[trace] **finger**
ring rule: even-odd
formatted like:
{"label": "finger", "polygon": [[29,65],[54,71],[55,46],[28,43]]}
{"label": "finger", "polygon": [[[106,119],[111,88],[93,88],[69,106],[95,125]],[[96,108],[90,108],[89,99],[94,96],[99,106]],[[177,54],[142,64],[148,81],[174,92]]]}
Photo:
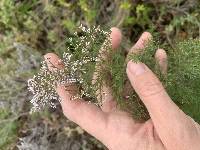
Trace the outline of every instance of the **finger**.
{"label": "finger", "polygon": [[106,112],[110,112],[115,110],[117,105],[117,104],[112,95],[112,91],[110,87],[109,86],[103,85],[101,92],[102,98],[103,102],[102,100],[102,105],[101,107],[102,111]]}
{"label": "finger", "polygon": [[[105,96],[102,106],[102,110],[105,112],[114,111],[112,110],[116,109],[116,100],[115,102],[112,95],[112,91],[110,87],[104,85],[103,90],[104,92],[105,90]],[[114,50],[118,48],[121,42],[121,38],[122,38],[121,32],[118,28],[114,27],[112,28],[111,29],[111,36],[110,34],[111,39],[112,49]]]}
{"label": "finger", "polygon": [[[111,87],[104,82],[106,81],[103,81],[103,84],[101,89],[96,91],[97,97],[97,98],[101,106],[101,107],[104,112],[108,112],[114,110],[116,107],[116,103],[113,98],[112,93]],[[121,40],[121,33],[119,29],[115,27],[111,28],[111,35],[110,35],[112,47],[113,50],[117,49],[120,44]],[[101,70],[105,67],[103,66],[102,66],[101,62],[100,62],[96,64],[95,71],[93,77],[93,84],[95,84],[97,79],[100,74],[100,70]],[[106,44],[105,42],[99,52],[99,58],[100,56],[101,60],[104,60],[111,59],[109,58],[113,56],[109,56],[109,54],[106,50],[106,48],[104,48],[104,44]]]}
{"label": "finger", "polygon": [[[61,98],[61,104],[63,111],[63,112],[67,118],[68,117],[71,120],[79,125],[88,132],[90,133],[97,138],[103,139],[102,138],[102,131],[105,130],[106,119],[106,115],[96,106],[93,104],[89,104],[86,102],[82,100],[71,100],[71,98],[77,91],[77,89],[75,85],[67,86],[68,89],[65,88],[65,86],[61,86],[61,85],[57,87],[57,92]],[[44,56],[46,61],[47,59],[48,61],[48,63],[47,64],[50,70],[52,70],[51,67],[54,66],[60,68],[58,69],[62,69],[65,66],[61,62],[58,56],[52,53],[49,53]],[[75,91],[73,92],[68,92],[70,91]],[[95,124],[95,128],[94,126]]]}
{"label": "finger", "polygon": [[161,73],[164,75],[168,74],[167,73],[168,62],[167,59],[167,55],[166,51],[162,49],[158,49],[156,52],[155,57],[156,61],[160,68]]}
{"label": "finger", "polygon": [[139,39],[134,46],[130,49],[129,53],[141,53],[144,49],[146,45],[147,47],[148,42],[152,39],[152,35],[148,32],[144,32],[140,37]]}
{"label": "finger", "polygon": [[[135,44],[130,50],[128,54],[129,55],[135,53],[133,54],[141,53],[143,52],[145,47],[147,46],[148,42],[152,39],[152,35],[148,32],[144,32],[140,37],[138,41]],[[132,91],[132,87],[129,80],[126,80],[125,82],[125,86],[123,92],[123,97],[127,98],[131,95]],[[127,55],[126,62],[128,63],[129,60],[128,57]],[[127,100],[126,102],[128,102]],[[133,107],[132,109],[134,109]]]}
{"label": "finger", "polygon": [[121,32],[118,28],[114,27],[112,27],[111,30],[111,36],[110,34],[112,46],[113,49],[117,49],[119,46],[121,42],[122,37]]}
{"label": "finger", "polygon": [[127,74],[133,87],[147,108],[152,120],[157,132],[158,132],[159,136],[166,147],[170,149],[173,149],[182,137],[183,136],[187,136],[186,132],[190,130],[189,121],[188,117],[180,110],[170,98],[159,80],[147,66],[141,63],[134,63],[130,61],[129,62],[127,66]]}

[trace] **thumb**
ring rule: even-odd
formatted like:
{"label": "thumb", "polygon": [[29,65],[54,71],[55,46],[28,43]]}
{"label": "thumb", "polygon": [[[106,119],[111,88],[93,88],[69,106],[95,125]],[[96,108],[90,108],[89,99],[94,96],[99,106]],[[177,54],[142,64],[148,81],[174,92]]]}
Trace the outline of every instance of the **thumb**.
{"label": "thumb", "polygon": [[133,87],[147,108],[154,125],[155,128],[160,138],[165,146],[169,149],[173,149],[178,146],[179,148],[183,146],[182,143],[184,143],[183,140],[189,141],[193,139],[194,138],[188,137],[191,135],[191,131],[194,131],[192,126],[191,121],[175,104],[168,95],[164,88],[162,84],[149,68],[144,64],[142,63],[135,63],[131,61],[129,61],[127,65],[127,74]]}

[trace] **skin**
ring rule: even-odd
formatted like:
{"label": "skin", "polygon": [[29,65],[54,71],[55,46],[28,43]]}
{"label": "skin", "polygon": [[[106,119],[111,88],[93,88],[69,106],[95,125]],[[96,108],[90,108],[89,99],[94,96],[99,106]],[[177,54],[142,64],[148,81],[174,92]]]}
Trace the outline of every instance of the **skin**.
{"label": "skin", "polygon": [[[132,86],[135,90],[147,108],[151,118],[147,122],[140,123],[132,119],[132,117],[127,113],[118,109],[114,100],[111,94],[112,93],[111,88],[104,86],[101,93],[105,93],[102,107],[100,108],[93,104],[89,104],[82,100],[71,101],[70,98],[74,93],[67,90],[62,86],[57,86],[57,91],[62,100],[61,103],[64,115],[69,119],[77,124],[104,144],[110,150],[200,150],[200,125],[178,108],[166,92],[161,83],[151,70],[143,63],[137,63],[131,62],[128,62],[126,72],[130,81]],[[144,32],[135,45],[131,48],[129,53],[141,53],[145,46],[152,37],[150,33]],[[158,63],[163,74],[167,74],[167,53],[162,49],[158,49],[155,55],[155,58]],[[121,39],[121,34],[120,30],[116,28],[112,28],[111,38],[113,50],[114,50],[120,45]],[[48,53],[43,57],[62,70],[63,66],[58,63],[59,58],[56,54]],[[77,86],[73,85],[70,88],[75,90]],[[94,81],[97,74],[98,73],[94,73]],[[102,57],[106,59],[106,55]],[[52,69],[50,65],[48,69]],[[98,69],[98,63],[96,67]]]}

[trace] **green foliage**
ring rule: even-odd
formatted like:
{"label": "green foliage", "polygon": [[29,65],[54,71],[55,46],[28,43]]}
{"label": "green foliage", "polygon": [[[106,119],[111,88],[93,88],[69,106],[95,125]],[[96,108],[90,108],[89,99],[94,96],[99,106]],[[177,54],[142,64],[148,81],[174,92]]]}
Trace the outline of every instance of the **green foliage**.
{"label": "green foliage", "polygon": [[[171,34],[175,32],[176,32],[177,37],[178,36],[177,34],[181,32],[185,32],[183,31],[181,31],[185,28],[187,28],[189,32],[190,31],[196,30],[198,31],[200,26],[200,19],[199,12],[194,12],[190,14],[186,14],[183,16],[175,16],[168,26],[166,26],[165,30],[167,34]],[[185,36],[193,37],[191,36],[195,33],[187,32]],[[196,33],[198,34],[194,36],[199,36],[200,34],[199,32]]]}
{"label": "green foliage", "polygon": [[[122,48],[118,53],[112,52],[111,55],[112,57],[110,61],[108,61],[108,64],[106,64],[108,67],[108,69],[110,72],[111,77],[112,81],[110,86],[112,87],[113,95],[119,104],[122,104],[121,101],[123,98],[123,94],[125,78],[126,75],[125,74],[125,57],[123,53]],[[107,81],[108,84],[111,81]],[[108,77],[107,79],[109,79]]]}
{"label": "green foliage", "polygon": [[176,50],[172,51],[170,55],[172,56],[169,61],[170,61],[170,68],[168,78],[167,91],[168,89],[169,93],[173,99],[180,107],[185,113],[189,115],[193,118],[198,122],[200,122],[200,103],[199,99],[200,93],[200,53],[200,40],[198,39],[194,40],[190,39],[190,40],[185,41],[178,43],[177,42]]}
{"label": "green foliage", "polygon": [[97,1],[95,0],[90,1],[84,0],[79,0],[79,5],[84,14],[85,18],[85,20],[86,20],[88,24],[92,25],[94,22],[96,15],[96,11],[95,6],[97,3]]}
{"label": "green foliage", "polygon": [[6,149],[7,146],[13,142],[13,139],[15,142],[16,138],[17,128],[17,123],[15,121],[9,120],[5,120],[10,117],[11,112],[7,109],[0,109],[0,121],[1,119],[0,126],[0,149],[2,148]]}
{"label": "green foliage", "polygon": [[128,1],[123,1],[122,3],[121,1],[120,7],[123,9],[131,9],[131,5],[132,6],[130,2]]}
{"label": "green foliage", "polygon": [[137,62],[138,61],[142,62],[148,65],[149,68],[154,71],[163,83],[164,86],[174,102],[187,114],[193,118],[198,122],[200,122],[200,103],[199,99],[200,93],[199,88],[200,90],[200,59],[199,61],[200,53],[200,40],[198,39],[189,39],[191,40],[186,40],[182,42],[177,42],[176,46],[175,50],[174,50],[170,48],[168,49],[169,69],[167,76],[167,77],[161,75],[159,68],[156,63],[154,56],[156,48],[155,44],[151,43],[144,51],[143,55],[136,55],[130,54],[129,59]]}
{"label": "green foliage", "polygon": [[1,23],[2,23],[7,27],[12,27],[13,18],[14,18],[13,14],[9,12],[13,12],[15,9],[14,2],[11,0],[2,0],[1,2],[1,6],[0,17]]}
{"label": "green foliage", "polygon": [[8,122],[5,124],[1,124],[0,127],[1,127],[0,132],[1,135],[0,140],[0,147],[4,147],[6,150],[6,146],[12,142],[14,141],[12,140],[16,140],[17,124],[14,122]]}
{"label": "green foliage", "polygon": [[152,8],[150,6],[142,4],[140,4],[134,7],[129,7],[132,5],[122,6],[124,7],[122,8],[127,7],[127,9],[131,9],[135,11],[135,15],[131,16],[127,16],[124,21],[124,24],[125,26],[130,25],[139,25],[143,28],[145,28],[146,24],[147,26],[151,26],[152,22],[150,18],[150,15],[148,14],[151,14]]}

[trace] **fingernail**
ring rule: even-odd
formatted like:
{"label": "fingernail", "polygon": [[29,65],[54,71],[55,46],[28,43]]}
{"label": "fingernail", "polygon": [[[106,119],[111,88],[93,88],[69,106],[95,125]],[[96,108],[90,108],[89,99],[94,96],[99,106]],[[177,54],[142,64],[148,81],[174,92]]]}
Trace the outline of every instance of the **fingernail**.
{"label": "fingernail", "polygon": [[45,60],[50,71],[54,71],[58,69],[63,69],[64,67],[64,63],[63,62],[56,54],[52,53],[47,53],[49,54],[44,55]]}
{"label": "fingernail", "polygon": [[129,70],[129,71],[135,75],[139,75],[143,74],[146,70],[144,64],[140,63],[136,63],[131,61],[129,61],[127,65],[127,66]]}
{"label": "fingernail", "polygon": [[46,62],[48,66],[50,64],[51,56],[52,55],[47,54],[45,55],[44,56],[45,62]]}

